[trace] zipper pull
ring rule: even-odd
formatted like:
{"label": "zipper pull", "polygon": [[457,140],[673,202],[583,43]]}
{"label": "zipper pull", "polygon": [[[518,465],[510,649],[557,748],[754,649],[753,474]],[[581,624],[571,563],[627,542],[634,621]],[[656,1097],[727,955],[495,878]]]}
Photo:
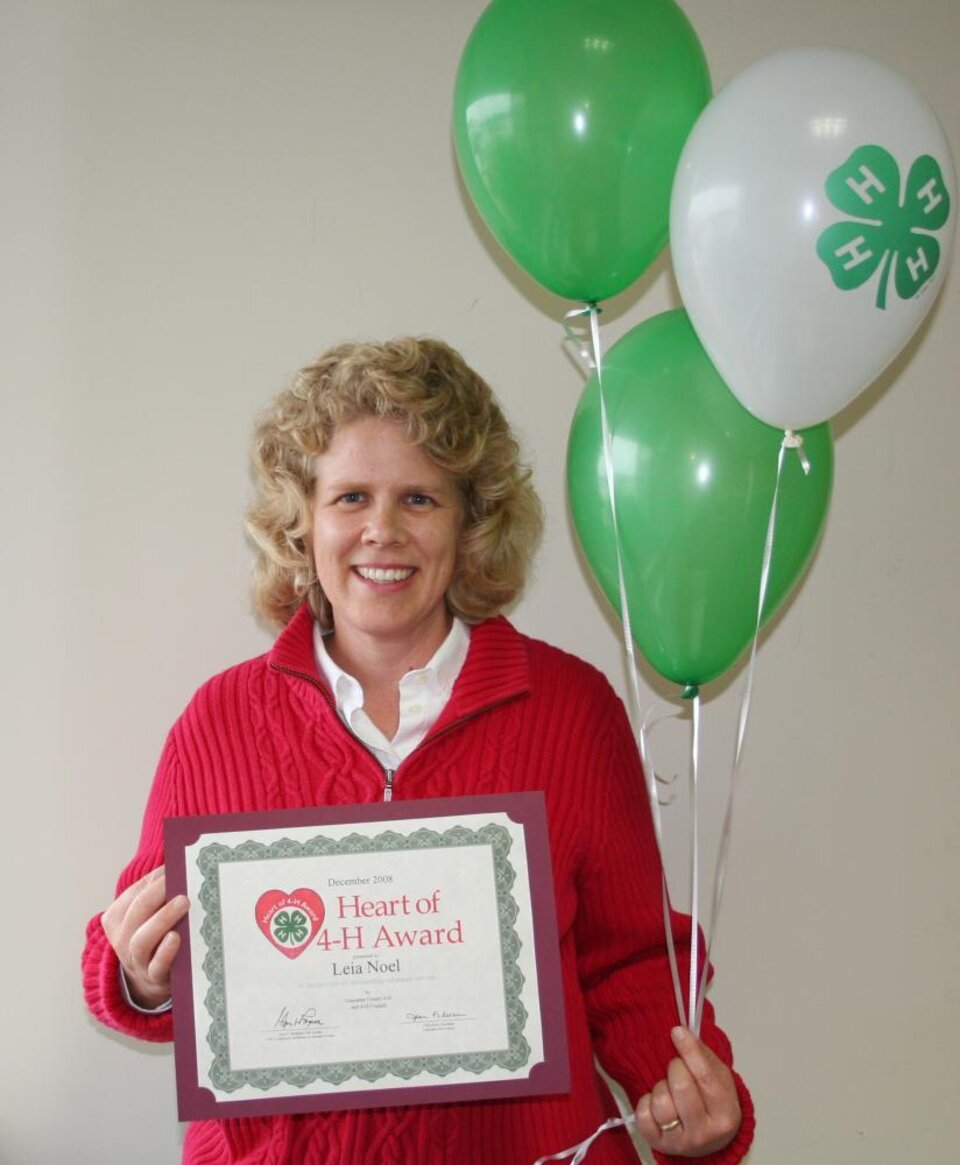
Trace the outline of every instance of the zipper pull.
{"label": "zipper pull", "polygon": [[385,782],[382,801],[387,802],[392,801],[393,793],[393,782],[396,774],[396,770],[385,770]]}

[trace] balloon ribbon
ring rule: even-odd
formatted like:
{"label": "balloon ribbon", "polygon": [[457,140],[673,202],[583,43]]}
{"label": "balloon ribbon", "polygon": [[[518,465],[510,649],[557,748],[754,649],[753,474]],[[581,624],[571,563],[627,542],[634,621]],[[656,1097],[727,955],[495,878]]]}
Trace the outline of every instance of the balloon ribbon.
{"label": "balloon ribbon", "polygon": [[564,1160],[571,1158],[570,1165],[581,1165],[594,1142],[605,1132],[618,1127],[629,1127],[635,1123],[635,1118],[632,1113],[624,1117],[611,1118],[604,1122],[591,1134],[578,1144],[560,1152],[538,1158],[534,1165],[543,1165],[547,1162]]}
{"label": "balloon ribbon", "polygon": [[[742,766],[743,751],[750,715],[754,683],[757,651],[770,574],[783,469],[788,450],[795,450],[805,475],[811,473],[811,464],[804,448],[803,437],[788,429],[779,447],[775,484],[765,539],[758,593],[757,615],[740,707],[734,757],[722,829],[715,867],[710,917],[710,928],[704,943],[705,955],[694,1009],[693,1031],[699,1032],[707,982],[708,960],[705,953],[713,949],[725,881],[731,835],[735,794]],[[695,739],[697,734],[695,719]]]}

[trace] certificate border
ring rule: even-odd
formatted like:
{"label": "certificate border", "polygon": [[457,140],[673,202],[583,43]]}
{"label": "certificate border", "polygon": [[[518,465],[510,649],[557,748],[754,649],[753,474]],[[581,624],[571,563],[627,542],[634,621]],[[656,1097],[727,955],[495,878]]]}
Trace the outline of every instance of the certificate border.
{"label": "certificate border", "polygon": [[568,1092],[570,1086],[556,917],[544,798],[543,792],[518,793],[229,814],[166,819],[164,823],[168,895],[186,893],[186,849],[204,835],[278,829],[423,819],[504,814],[523,828],[530,890],[535,961],[544,1059],[520,1079],[438,1083],[239,1100],[223,1099],[199,1083],[196,1047],[196,1005],[193,996],[189,920],[185,919],[177,926],[182,948],[173,968],[172,983],[178,1110],[181,1120],[438,1103]]}

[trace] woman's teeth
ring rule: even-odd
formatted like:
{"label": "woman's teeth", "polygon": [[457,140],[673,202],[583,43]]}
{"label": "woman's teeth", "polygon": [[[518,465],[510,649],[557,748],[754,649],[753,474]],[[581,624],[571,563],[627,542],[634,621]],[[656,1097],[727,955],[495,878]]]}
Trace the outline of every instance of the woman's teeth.
{"label": "woman's teeth", "polygon": [[411,576],[414,572],[413,568],[386,568],[356,567],[358,574],[366,580],[381,583],[389,583],[403,581]]}

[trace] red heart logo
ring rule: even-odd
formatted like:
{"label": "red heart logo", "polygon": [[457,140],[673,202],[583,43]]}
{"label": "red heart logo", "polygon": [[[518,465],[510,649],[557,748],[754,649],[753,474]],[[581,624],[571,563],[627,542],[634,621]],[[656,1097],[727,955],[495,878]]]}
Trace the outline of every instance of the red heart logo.
{"label": "red heart logo", "polygon": [[322,899],[315,891],[307,888],[298,888],[288,893],[277,889],[266,891],[257,900],[255,914],[258,925],[265,936],[278,951],[292,959],[298,957],[310,945],[323,924],[325,909]]}

